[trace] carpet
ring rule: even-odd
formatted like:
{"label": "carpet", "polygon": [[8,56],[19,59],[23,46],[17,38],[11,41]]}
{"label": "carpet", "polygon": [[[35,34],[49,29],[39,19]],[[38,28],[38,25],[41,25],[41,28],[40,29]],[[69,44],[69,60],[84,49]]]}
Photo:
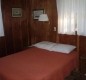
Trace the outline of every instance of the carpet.
{"label": "carpet", "polygon": [[77,72],[73,71],[70,76],[69,75],[66,79],[65,77],[65,80],[86,80],[86,76],[82,73],[81,72]]}

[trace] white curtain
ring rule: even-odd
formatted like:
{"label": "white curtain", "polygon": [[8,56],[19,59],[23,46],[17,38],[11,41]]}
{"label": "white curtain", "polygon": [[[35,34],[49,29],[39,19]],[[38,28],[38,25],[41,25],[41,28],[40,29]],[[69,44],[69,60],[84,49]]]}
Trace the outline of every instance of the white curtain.
{"label": "white curtain", "polygon": [[71,35],[75,34],[75,32],[76,30],[78,35],[82,35],[86,36],[86,21],[85,23],[86,19],[86,0],[56,0],[57,4],[58,18],[58,33],[63,34],[73,34]]}
{"label": "white curtain", "polygon": [[4,36],[3,24],[2,16],[1,5],[1,0],[0,1],[0,37],[3,36]]}

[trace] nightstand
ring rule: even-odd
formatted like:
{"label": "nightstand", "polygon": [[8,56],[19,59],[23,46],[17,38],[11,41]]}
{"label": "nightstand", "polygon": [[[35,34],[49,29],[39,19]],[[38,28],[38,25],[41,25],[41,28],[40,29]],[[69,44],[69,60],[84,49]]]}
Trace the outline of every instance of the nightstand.
{"label": "nightstand", "polygon": [[84,74],[86,77],[86,54],[84,54],[80,56],[80,72]]}

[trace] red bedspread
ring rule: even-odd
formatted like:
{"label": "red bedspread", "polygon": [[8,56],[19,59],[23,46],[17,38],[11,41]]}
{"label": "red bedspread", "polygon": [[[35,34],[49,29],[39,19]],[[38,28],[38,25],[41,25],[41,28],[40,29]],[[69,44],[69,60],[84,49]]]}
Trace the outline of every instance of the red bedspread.
{"label": "red bedspread", "polygon": [[69,54],[64,54],[45,50],[37,48],[30,48],[26,50],[21,52],[17,53],[1,58],[0,59],[0,80],[64,80],[65,77],[69,75],[69,74],[73,69],[77,67],[77,53],[75,52],[73,52]]}

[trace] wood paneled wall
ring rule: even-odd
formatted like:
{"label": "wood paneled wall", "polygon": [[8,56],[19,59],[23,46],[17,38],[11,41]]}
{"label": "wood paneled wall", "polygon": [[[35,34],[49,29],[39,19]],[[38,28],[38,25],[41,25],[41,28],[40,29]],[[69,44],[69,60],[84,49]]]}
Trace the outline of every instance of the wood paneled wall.
{"label": "wood paneled wall", "polygon": [[[0,38],[0,51],[1,49],[0,53],[2,56],[2,53],[6,54],[10,54],[21,50],[25,48],[30,44],[29,41],[30,43],[29,34],[30,19],[29,15],[30,17],[30,13],[29,11],[30,7],[29,3],[30,4],[29,0],[2,0],[2,7],[3,19],[5,34],[6,35],[2,38]],[[12,17],[12,8],[21,8],[22,10],[22,17]],[[3,47],[3,51],[2,49]]]}
{"label": "wood paneled wall", "polygon": [[79,49],[80,55],[85,54],[86,56],[86,37],[84,36],[80,36],[79,39]]}
{"label": "wood paneled wall", "polygon": [[59,42],[65,44],[69,44],[78,46],[77,45],[77,35],[70,35],[62,34],[57,35],[59,36]]}
{"label": "wood paneled wall", "polygon": [[[45,40],[51,41],[55,42],[56,40],[56,31],[54,31],[54,27],[57,27],[57,18],[56,5],[54,4],[56,4],[55,0],[40,0],[42,1],[38,0],[31,0],[31,11],[30,11],[32,16],[30,17],[31,23],[31,42],[34,43]],[[35,9],[44,9],[45,13],[48,15],[49,19],[49,21],[47,22],[41,22],[37,20],[34,20],[33,17],[33,10]]]}
{"label": "wood paneled wall", "polygon": [[6,55],[6,44],[5,39],[6,38],[2,37],[0,39],[0,56],[2,56],[2,57]]}

